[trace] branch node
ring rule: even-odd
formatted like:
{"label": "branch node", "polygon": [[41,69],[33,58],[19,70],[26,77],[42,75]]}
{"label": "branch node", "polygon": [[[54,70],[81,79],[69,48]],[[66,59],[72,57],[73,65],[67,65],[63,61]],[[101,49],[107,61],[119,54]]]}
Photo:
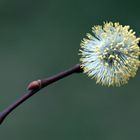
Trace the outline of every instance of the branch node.
{"label": "branch node", "polygon": [[32,90],[39,89],[42,87],[42,83],[41,80],[36,80],[38,81],[34,81],[30,83],[29,84],[27,88],[28,90]]}

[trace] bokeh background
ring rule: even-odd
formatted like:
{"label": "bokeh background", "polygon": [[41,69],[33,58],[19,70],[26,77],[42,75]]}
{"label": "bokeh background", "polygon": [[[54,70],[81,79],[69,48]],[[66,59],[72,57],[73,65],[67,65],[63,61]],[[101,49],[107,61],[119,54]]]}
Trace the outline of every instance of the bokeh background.
{"label": "bokeh background", "polygon": [[[0,0],[0,110],[2,110],[26,92],[26,87],[29,82],[33,80],[50,76],[70,67],[79,62],[78,50],[80,42],[87,32],[91,32],[91,27],[94,25],[101,24],[105,21],[118,21],[124,25],[126,24],[131,26],[137,33],[139,36],[140,28],[139,1],[105,0],[107,1],[95,0],[37,0]],[[77,140],[136,140],[140,139],[140,95],[139,91],[140,87],[140,69],[135,78],[131,79],[127,85],[119,88],[109,88],[96,85],[95,81],[90,79],[85,74],[76,74],[66,78],[44,89],[23,104],[8,116],[4,123],[0,127],[0,140],[7,140]]]}

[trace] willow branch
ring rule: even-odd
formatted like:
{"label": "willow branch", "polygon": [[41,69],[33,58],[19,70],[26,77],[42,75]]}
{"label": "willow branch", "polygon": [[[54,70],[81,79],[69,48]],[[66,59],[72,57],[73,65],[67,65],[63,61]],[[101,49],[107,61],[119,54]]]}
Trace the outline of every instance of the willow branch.
{"label": "willow branch", "polygon": [[78,73],[82,72],[82,69],[80,68],[80,64],[78,64],[69,69],[55,75],[46,79],[39,80],[31,82],[28,86],[28,90],[30,90],[24,95],[16,101],[1,112],[0,113],[0,124],[2,124],[2,123],[7,116],[16,108],[21,104],[24,102],[36,93],[45,87],[57,81],[74,73]]}

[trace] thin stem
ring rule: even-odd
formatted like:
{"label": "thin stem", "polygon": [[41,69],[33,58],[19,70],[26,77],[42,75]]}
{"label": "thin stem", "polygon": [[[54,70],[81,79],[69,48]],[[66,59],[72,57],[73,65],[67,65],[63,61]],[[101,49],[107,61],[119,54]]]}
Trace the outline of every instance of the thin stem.
{"label": "thin stem", "polygon": [[70,75],[74,73],[78,73],[82,72],[82,70],[80,66],[80,64],[78,64],[69,69],[55,75],[46,79],[39,80],[31,82],[28,87],[28,88],[30,91],[28,92],[12,104],[6,108],[6,109],[1,112],[0,113],[0,124],[2,124],[2,123],[6,117],[7,117],[10,112],[11,112],[17,107],[29,98],[39,91],[43,88],[61,79]]}

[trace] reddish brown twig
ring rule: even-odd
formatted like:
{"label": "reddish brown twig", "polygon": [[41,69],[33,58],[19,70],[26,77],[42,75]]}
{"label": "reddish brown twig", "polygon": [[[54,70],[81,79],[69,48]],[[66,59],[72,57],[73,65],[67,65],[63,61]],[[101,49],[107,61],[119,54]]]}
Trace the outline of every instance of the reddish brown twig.
{"label": "reddish brown twig", "polygon": [[6,108],[6,109],[1,112],[0,113],[0,125],[8,115],[11,112],[22,103],[25,101],[40,90],[45,87],[61,79],[70,75],[74,73],[78,73],[82,72],[82,70],[80,66],[80,64],[78,64],[69,69],[53,76],[46,79],[39,80],[31,82],[28,86],[28,88],[29,92],[27,93],[12,104]]}

